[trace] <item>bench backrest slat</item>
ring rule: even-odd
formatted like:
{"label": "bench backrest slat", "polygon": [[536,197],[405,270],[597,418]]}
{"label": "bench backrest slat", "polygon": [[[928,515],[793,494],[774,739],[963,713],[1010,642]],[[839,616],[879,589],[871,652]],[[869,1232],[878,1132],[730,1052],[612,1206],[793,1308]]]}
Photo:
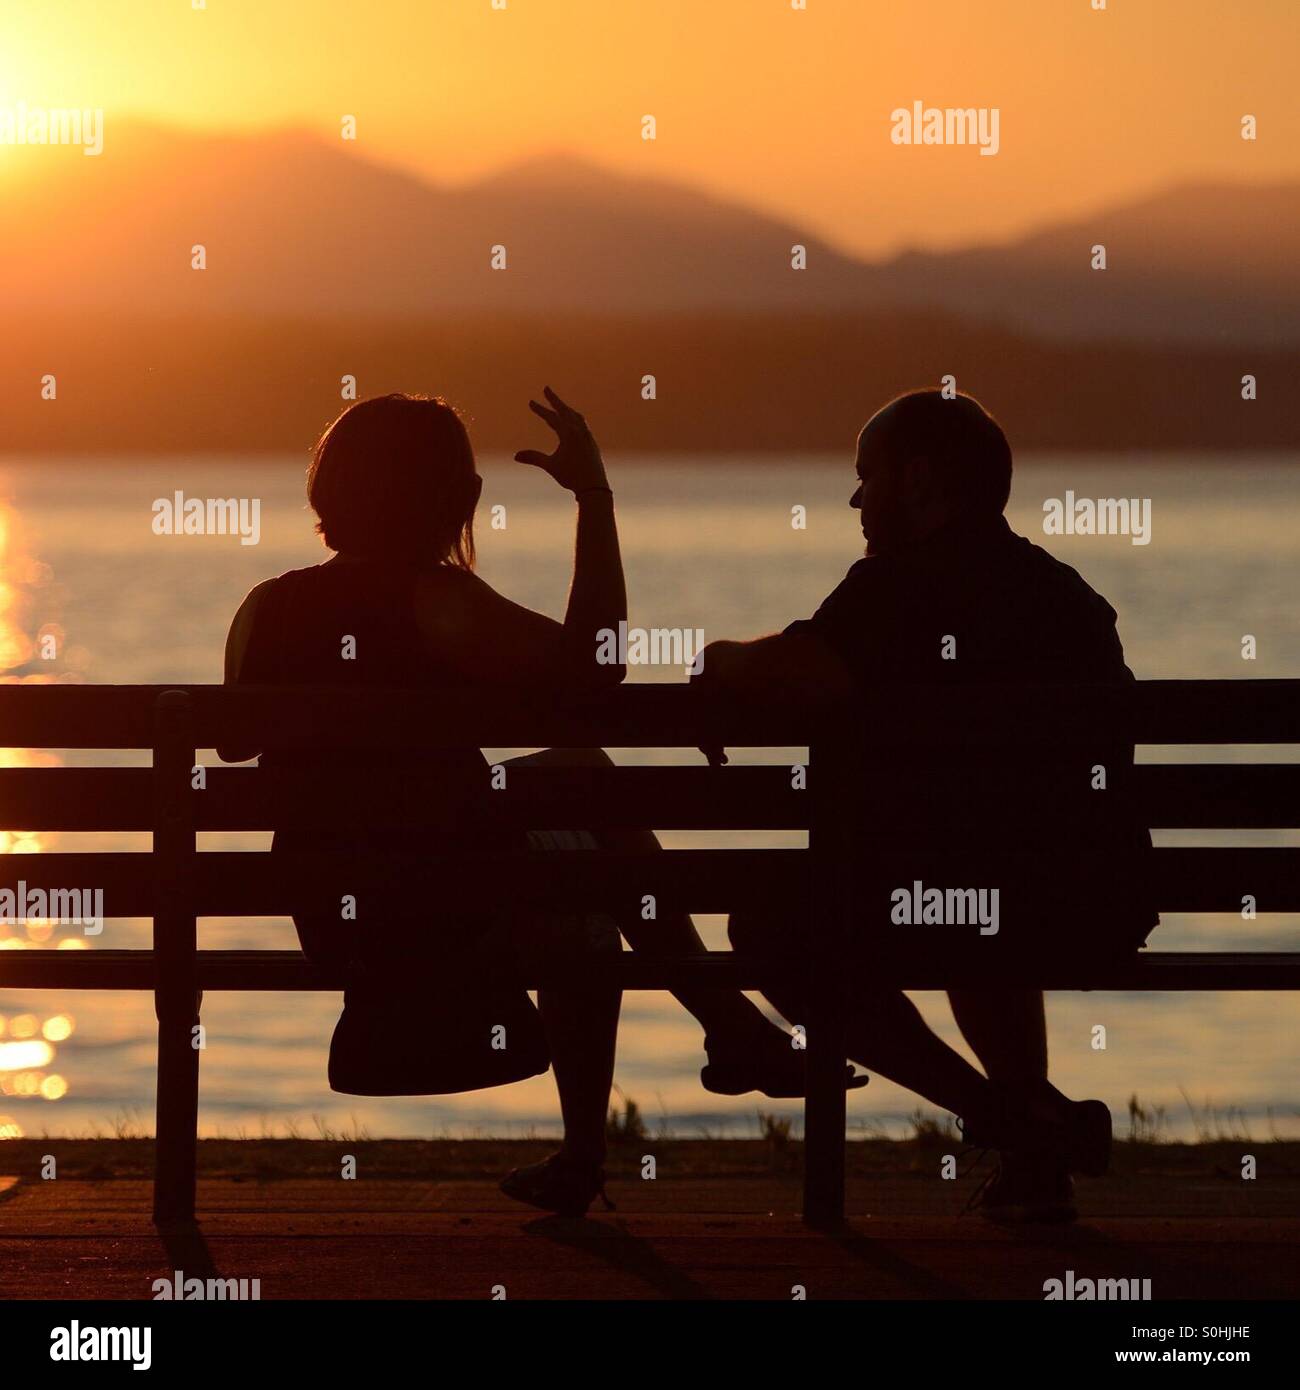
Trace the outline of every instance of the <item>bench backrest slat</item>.
{"label": "bench backrest slat", "polygon": [[[505,789],[487,798],[485,821],[494,817],[502,826],[562,829],[647,826],[659,829],[805,829],[812,816],[811,797],[797,788],[790,765],[725,767],[510,768]],[[1135,769],[1135,787],[1152,828],[1300,828],[1300,764],[1145,764]],[[153,823],[153,773],[147,768],[0,768],[0,829],[43,831],[125,831],[150,829]],[[206,769],[206,788],[191,798],[198,831],[267,830],[277,827],[334,827],[341,807],[353,805],[344,776],[323,772],[318,783],[288,793],[252,767],[217,767]],[[422,825],[431,830],[463,828],[465,809],[447,798],[435,778],[422,785],[418,773],[411,774],[404,804],[368,810],[367,823],[383,826],[411,824],[411,804],[418,804]],[[976,806],[996,789],[996,779],[974,770],[964,779],[948,778],[945,786],[964,786]],[[872,810],[869,779],[863,783],[868,823]],[[890,808],[878,807],[883,824]]]}
{"label": "bench backrest slat", "polygon": [[[646,855],[594,853],[393,857],[305,856],[299,859],[258,852],[205,852],[194,856],[194,911],[201,916],[285,916],[308,889],[326,911],[336,911],[341,893],[364,896],[368,889],[391,897],[398,883],[411,914],[432,921],[440,911],[496,904],[549,903],[558,906],[606,906],[613,900],[639,907],[642,894],[654,894],[661,905],[711,913],[765,903],[780,895],[795,895],[805,907],[810,900],[811,857],[801,849],[673,850]],[[1255,897],[1258,912],[1300,912],[1300,848],[1156,848],[1151,859],[1156,906],[1163,911],[1241,912],[1243,894]],[[152,915],[156,899],[152,856],[143,853],[0,855],[0,888],[50,891],[74,888],[103,890],[105,914],[112,917]],[[889,853],[875,872],[867,855],[855,880],[857,893],[909,885],[913,881],[995,887],[1008,870],[1039,874],[1053,883],[1051,861],[1034,855],[973,853],[967,857],[908,850]],[[1094,873],[1100,883],[1110,871],[1110,860],[1099,855],[1092,870],[1087,855],[1072,860],[1073,872]]]}
{"label": "bench backrest slat", "polygon": [[[168,689],[186,690],[191,700],[196,746],[206,748],[275,731],[280,738],[299,738],[309,745],[334,745],[349,728],[361,746],[404,746],[426,742],[441,729],[455,729],[459,739],[482,746],[517,747],[596,745],[611,747],[693,747],[709,738],[747,747],[798,747],[808,742],[809,720],[789,712],[714,705],[701,691],[676,684],[631,685],[599,697],[520,701],[515,691],[437,691],[195,686],[92,686],[20,684],[0,687],[0,728],[5,746],[43,748],[149,748],[153,743],[155,702]],[[1216,681],[1142,681],[1126,687],[1013,687],[973,685],[881,688],[844,718],[866,724],[887,747],[909,737],[978,746],[1003,739],[1041,742],[1046,749],[1103,717],[1122,718],[1138,743],[1300,743],[1300,680]],[[833,732],[834,721],[818,718],[819,733]]]}

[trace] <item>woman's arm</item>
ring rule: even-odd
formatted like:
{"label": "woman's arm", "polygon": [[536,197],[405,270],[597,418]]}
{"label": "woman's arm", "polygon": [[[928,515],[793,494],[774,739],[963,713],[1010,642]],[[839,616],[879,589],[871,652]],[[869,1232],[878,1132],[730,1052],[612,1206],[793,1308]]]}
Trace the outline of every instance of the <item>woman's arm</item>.
{"label": "woman's arm", "polygon": [[516,460],[539,467],[576,496],[578,508],[574,574],[563,624],[509,601],[476,576],[450,569],[425,577],[417,594],[417,621],[440,657],[468,679],[496,682],[527,681],[553,685],[598,688],[619,683],[626,673],[623,665],[598,659],[612,645],[600,637],[605,630],[617,636],[619,624],[627,619],[627,600],[612,498],[599,449],[582,416],[546,388],[550,408],[531,401],[529,406],[555,430],[559,444],[550,456],[529,449],[516,454]]}
{"label": "woman's arm", "polygon": [[[272,581],[267,580],[256,586],[247,594],[233,618],[226,641],[224,657],[224,684],[237,684],[240,679],[244,656],[252,631],[256,610],[263,593]],[[262,750],[255,747],[226,746],[217,748],[218,757],[227,762],[243,762],[258,756]]]}
{"label": "woman's arm", "polygon": [[602,630],[616,631],[627,618],[627,599],[612,494],[598,445],[581,414],[566,404],[548,387],[544,390],[551,409],[530,400],[530,408],[555,430],[559,442],[550,456],[529,449],[515,454],[517,460],[540,468],[575,495],[578,511],[573,578],[563,625],[594,653]]}
{"label": "woman's arm", "polygon": [[627,600],[612,490],[604,487],[575,493],[578,510],[573,575],[564,622],[565,628],[594,653],[601,641],[599,634],[606,631],[618,633],[619,625],[627,620]]}

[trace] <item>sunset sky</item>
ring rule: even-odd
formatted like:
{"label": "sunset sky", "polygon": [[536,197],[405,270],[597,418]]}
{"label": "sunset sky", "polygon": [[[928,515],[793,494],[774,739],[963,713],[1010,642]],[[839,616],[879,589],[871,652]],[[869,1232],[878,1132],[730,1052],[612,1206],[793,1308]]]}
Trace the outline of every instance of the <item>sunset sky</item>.
{"label": "sunset sky", "polygon": [[[211,0],[198,12],[185,0],[5,0],[0,15],[0,105],[102,107],[109,152],[115,120],[137,116],[222,130],[298,125],[337,141],[342,114],[358,118],[358,153],[454,183],[534,155],[564,149],[609,166],[684,180],[764,208],[860,253],[877,254],[913,244],[944,246],[1000,237],[1191,178],[1300,178],[1300,105],[1294,100],[1294,64],[1300,33],[1298,0],[1113,0],[1098,14],[1087,0],[808,0],[804,12],[781,0],[512,0],[499,12],[486,0]],[[933,106],[997,106],[1001,112],[1001,152],[993,159],[968,148],[902,148],[891,145],[889,112],[917,100]],[[26,154],[0,145],[0,189],[4,173]],[[1240,139],[1240,117],[1258,117],[1258,141]],[[640,119],[655,114],[659,139],[642,141]]]}

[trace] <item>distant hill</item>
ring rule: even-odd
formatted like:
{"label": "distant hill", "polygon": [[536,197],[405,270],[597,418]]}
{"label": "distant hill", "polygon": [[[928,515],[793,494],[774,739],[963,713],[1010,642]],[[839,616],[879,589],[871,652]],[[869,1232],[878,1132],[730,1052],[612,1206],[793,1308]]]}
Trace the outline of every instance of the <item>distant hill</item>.
{"label": "distant hill", "polygon": [[[669,183],[623,177],[565,157],[531,161],[465,188],[439,188],[306,135],[291,133],[258,138],[201,136],[133,126],[99,157],[50,160],[44,177],[28,182],[0,227],[0,301],[18,308],[104,308],[204,314],[387,315],[425,318],[447,312],[627,312],[762,308],[829,308],[845,296],[864,302],[868,271],[815,240],[754,212]],[[790,247],[797,240],[809,245],[811,269],[800,275],[790,269]],[[207,247],[208,270],[191,270],[190,247]],[[490,250],[505,245],[508,269],[491,269]]]}
{"label": "distant hill", "polygon": [[[1061,338],[1248,345],[1300,343],[1300,185],[1189,185],[1036,232],[1011,244],[942,253],[913,252],[873,265],[839,253],[805,229],[672,182],[621,175],[562,156],[529,161],[464,187],[438,187],[305,133],[217,136],[120,123],[98,159],[59,150],[28,166],[8,187],[0,234],[0,301],[11,314],[93,310],[185,316],[389,317],[430,320],[449,313],[681,314],[861,311],[920,306]],[[1088,266],[1093,244],[1105,243],[1110,267],[1099,273]],[[790,269],[790,247],[807,246],[808,270]],[[190,246],[207,247],[208,270],[190,269]],[[490,247],[505,245],[509,269],[490,269]]]}
{"label": "distant hill", "polygon": [[[1192,184],[1041,231],[1006,245],[938,254],[907,253],[879,268],[874,292],[897,303],[941,304],[955,312],[1014,323],[1048,335],[1097,339],[1117,337],[1150,341],[1237,342],[1254,345],[1300,341],[1300,183],[1265,185]],[[1091,269],[1092,246],[1106,247],[1107,270]]]}

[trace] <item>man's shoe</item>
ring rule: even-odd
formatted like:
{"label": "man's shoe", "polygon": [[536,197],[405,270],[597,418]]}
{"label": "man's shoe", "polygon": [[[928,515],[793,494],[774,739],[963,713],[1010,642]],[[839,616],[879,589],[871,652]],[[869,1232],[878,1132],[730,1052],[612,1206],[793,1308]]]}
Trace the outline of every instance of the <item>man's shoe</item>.
{"label": "man's shoe", "polygon": [[1101,1176],[1108,1170],[1112,1138],[1112,1120],[1107,1106],[1098,1100],[1072,1101],[1044,1080],[1025,1087],[1013,1087],[997,1083],[989,1083],[993,1101],[990,1112],[974,1122],[960,1121],[964,1137],[971,1146],[1021,1154],[1091,1176]]}
{"label": "man's shoe", "polygon": [[973,1194],[965,1209],[978,1211],[984,1218],[1000,1225],[1063,1224],[1077,1220],[1073,1181],[1067,1169],[1059,1164],[1047,1163],[1012,1152],[1000,1154],[998,1167]]}
{"label": "man's shoe", "polygon": [[[773,1099],[793,1099],[806,1097],[806,1052],[792,1047],[790,1035],[765,1022],[760,1030],[744,1040],[706,1036],[705,1047],[709,1059],[699,1075],[704,1089],[714,1094],[736,1096],[755,1091]],[[856,1074],[851,1064],[844,1067],[844,1083],[847,1090],[859,1089],[869,1082],[868,1074]]]}

